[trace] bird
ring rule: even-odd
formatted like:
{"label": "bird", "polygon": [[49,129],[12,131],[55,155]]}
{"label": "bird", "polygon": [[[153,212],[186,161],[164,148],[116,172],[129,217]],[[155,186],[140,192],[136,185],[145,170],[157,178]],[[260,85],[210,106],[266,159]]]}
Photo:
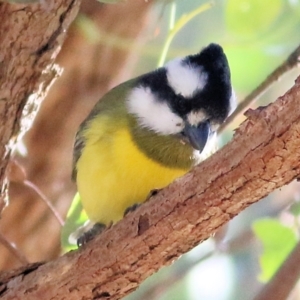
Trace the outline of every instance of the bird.
{"label": "bird", "polygon": [[[130,208],[145,202],[151,190],[161,189],[189,171],[193,167],[206,158],[215,139],[217,130],[235,108],[235,96],[232,88],[230,70],[227,58],[221,45],[212,43],[195,54],[173,59],[160,68],[122,83],[111,90],[100,99],[80,126],[76,135],[73,154],[73,179],[77,182],[78,195],[90,221],[101,229],[119,221]],[[94,236],[95,231],[78,240],[79,245],[86,243]]]}

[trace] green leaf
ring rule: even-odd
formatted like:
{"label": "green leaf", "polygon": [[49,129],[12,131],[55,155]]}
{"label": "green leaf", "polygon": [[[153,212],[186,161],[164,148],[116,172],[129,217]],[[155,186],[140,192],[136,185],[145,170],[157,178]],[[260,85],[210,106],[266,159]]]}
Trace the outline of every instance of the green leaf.
{"label": "green leaf", "polygon": [[73,233],[88,220],[88,218],[83,208],[81,203],[79,194],[77,193],[74,198],[72,202],[71,206],[68,212],[66,220],[61,232],[61,244],[64,252],[72,250],[77,248],[77,246],[69,242],[69,238],[72,233]]}
{"label": "green leaf", "polygon": [[262,242],[263,246],[263,252],[260,258],[261,274],[259,275],[259,279],[264,282],[268,281],[275,273],[281,265],[291,251],[297,243],[297,238],[295,233],[292,229],[281,224],[278,220],[269,218],[271,219],[261,219],[254,222],[252,226],[254,232],[258,239]]}
{"label": "green leaf", "polygon": [[226,21],[227,27],[232,33],[245,39],[254,38],[270,30],[277,20],[281,13],[283,8],[283,0],[274,0],[270,2],[266,1],[256,0],[228,0],[226,8]]}

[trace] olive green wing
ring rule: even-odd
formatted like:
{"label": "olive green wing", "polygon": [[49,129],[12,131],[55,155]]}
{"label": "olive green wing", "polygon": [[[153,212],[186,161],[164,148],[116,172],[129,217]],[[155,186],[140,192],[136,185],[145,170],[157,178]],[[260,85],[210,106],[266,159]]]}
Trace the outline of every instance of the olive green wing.
{"label": "olive green wing", "polygon": [[88,116],[83,122],[80,126],[75,138],[73,150],[72,178],[75,182],[77,175],[76,165],[80,157],[85,146],[86,142],[84,135],[84,131],[88,126],[89,122],[97,116],[102,113],[113,114],[119,118],[125,113],[126,114],[125,102],[126,96],[128,93],[127,91],[131,89],[135,84],[137,82],[137,78],[134,78],[119,85],[114,88],[104,95],[96,104]]}

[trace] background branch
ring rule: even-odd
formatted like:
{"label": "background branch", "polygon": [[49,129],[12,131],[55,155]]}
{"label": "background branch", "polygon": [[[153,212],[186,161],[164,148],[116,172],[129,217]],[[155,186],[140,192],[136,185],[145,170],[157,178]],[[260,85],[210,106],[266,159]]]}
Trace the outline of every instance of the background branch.
{"label": "background branch", "polygon": [[235,118],[243,112],[244,112],[246,108],[250,106],[254,101],[267,91],[270,86],[275,82],[279,80],[279,78],[289,71],[296,67],[299,63],[300,55],[300,45],[298,45],[294,51],[289,55],[285,61],[266,77],[266,79],[261,82],[257,88],[256,88],[240,102],[236,109],[219,128],[218,132],[222,132],[229,124],[233,122]]}

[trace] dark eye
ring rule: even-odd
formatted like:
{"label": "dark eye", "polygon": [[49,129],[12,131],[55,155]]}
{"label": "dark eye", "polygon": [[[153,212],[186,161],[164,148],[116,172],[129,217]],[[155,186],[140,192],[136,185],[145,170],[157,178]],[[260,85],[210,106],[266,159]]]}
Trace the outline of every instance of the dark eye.
{"label": "dark eye", "polygon": [[173,100],[171,104],[173,109],[177,112],[178,115],[182,116],[186,115],[189,111],[189,101],[182,96],[180,95],[176,95],[176,98],[173,98]]}

